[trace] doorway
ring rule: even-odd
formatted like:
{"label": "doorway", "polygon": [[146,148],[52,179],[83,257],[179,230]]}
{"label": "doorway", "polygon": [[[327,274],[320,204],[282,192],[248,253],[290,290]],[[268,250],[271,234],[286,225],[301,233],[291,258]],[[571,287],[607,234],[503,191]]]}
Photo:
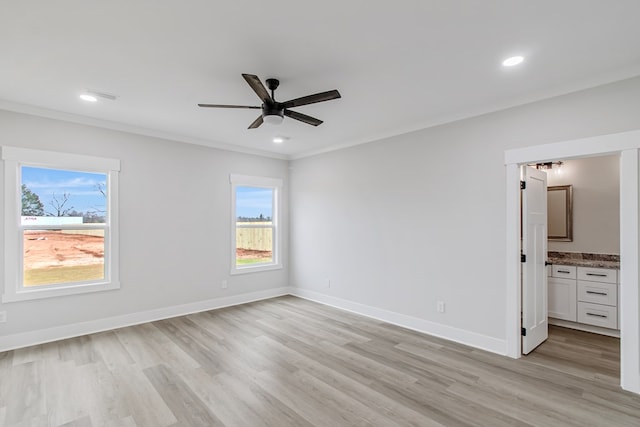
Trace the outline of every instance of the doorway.
{"label": "doorway", "polygon": [[[620,154],[607,156],[597,156],[568,159],[556,159],[551,162],[531,164],[523,168],[522,176],[525,183],[522,196],[523,252],[527,256],[522,265],[523,275],[523,354],[528,354],[547,339],[548,324],[619,338],[618,311],[618,280],[620,243],[620,198]],[[530,201],[547,202],[545,206],[540,206],[542,226],[548,235],[535,238],[532,213],[536,210]],[[543,183],[536,187],[537,180]],[[541,326],[544,330],[536,334]]]}
{"label": "doorway", "polygon": [[561,158],[572,158],[620,154],[620,255],[621,259],[620,282],[620,327],[621,385],[623,389],[640,394],[640,295],[638,290],[640,245],[639,230],[639,167],[640,131],[627,132],[505,151],[507,203],[506,210],[506,272],[507,276],[506,321],[506,352],[508,356],[515,358],[521,357],[520,314],[522,308],[520,283],[521,269],[519,252],[520,248],[520,210],[518,201],[520,196],[520,165],[548,161]]}

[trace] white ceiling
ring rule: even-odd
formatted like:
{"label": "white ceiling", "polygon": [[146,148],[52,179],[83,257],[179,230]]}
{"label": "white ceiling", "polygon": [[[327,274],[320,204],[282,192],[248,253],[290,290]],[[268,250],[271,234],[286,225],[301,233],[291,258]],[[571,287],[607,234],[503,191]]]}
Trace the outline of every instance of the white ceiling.
{"label": "white ceiling", "polygon": [[[393,1],[343,0],[303,1],[299,0],[241,1],[184,0],[63,0],[3,1],[0,12],[0,108],[57,116],[200,144],[292,158],[364,142],[613,81],[640,74],[640,0],[401,0]],[[257,74],[263,81],[270,76],[282,80],[275,97],[280,101],[338,88],[343,98],[295,109],[326,121],[317,128],[286,118],[282,125],[247,129],[260,110],[199,109],[197,103],[257,105],[261,102],[242,78],[241,73]],[[116,101],[103,100],[91,105],[77,99],[86,88],[119,96]],[[508,69],[501,66],[501,60],[516,53],[527,57],[523,65]],[[291,138],[282,145],[270,142],[274,134]]]}

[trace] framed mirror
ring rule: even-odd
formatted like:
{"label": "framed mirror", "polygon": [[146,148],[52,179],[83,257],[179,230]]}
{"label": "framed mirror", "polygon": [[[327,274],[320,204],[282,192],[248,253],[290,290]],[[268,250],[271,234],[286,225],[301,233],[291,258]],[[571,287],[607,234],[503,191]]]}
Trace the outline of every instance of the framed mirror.
{"label": "framed mirror", "polygon": [[573,241],[572,218],[572,185],[564,185],[560,186],[550,186],[547,188],[548,192],[548,203],[547,207],[548,215],[548,240],[557,241],[563,241],[568,242]]}

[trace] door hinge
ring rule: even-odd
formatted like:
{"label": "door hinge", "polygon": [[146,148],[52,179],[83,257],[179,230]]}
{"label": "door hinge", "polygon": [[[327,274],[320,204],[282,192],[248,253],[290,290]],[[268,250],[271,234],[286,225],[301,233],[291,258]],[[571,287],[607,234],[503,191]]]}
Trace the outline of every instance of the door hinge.
{"label": "door hinge", "polygon": [[522,263],[526,262],[526,254],[521,254],[521,256],[520,260]]}
{"label": "door hinge", "polygon": [[520,189],[522,190],[526,189],[526,181],[520,181]]}
{"label": "door hinge", "polygon": [[522,336],[526,336],[527,334],[526,328],[522,327],[521,330],[521,334]]}

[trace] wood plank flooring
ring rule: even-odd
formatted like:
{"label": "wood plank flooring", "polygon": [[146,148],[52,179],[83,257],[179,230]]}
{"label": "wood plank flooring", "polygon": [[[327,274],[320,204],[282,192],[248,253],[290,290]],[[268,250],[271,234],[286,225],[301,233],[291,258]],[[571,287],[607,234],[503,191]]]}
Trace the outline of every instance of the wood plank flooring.
{"label": "wood plank flooring", "polygon": [[293,297],[283,297],[0,353],[0,426],[278,426],[491,426],[640,426],[640,396],[622,391],[619,386],[619,340],[552,326],[549,340],[528,357],[513,360]]}

